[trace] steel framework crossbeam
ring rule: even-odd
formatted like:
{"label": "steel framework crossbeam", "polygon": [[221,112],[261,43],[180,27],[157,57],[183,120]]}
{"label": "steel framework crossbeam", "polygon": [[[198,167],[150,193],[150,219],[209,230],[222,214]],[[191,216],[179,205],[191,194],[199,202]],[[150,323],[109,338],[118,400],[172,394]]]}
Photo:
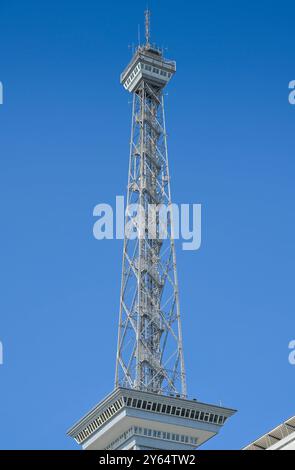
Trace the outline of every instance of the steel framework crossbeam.
{"label": "steel framework crossbeam", "polygon": [[[182,342],[175,249],[173,235],[173,223],[171,209],[171,195],[164,107],[164,101],[161,87],[157,87],[143,80],[133,96],[132,118],[127,198],[127,208],[134,204],[143,208],[142,219],[132,217],[127,209],[125,219],[125,236],[123,250],[122,274],[115,383],[116,387],[125,387],[162,394],[177,394],[186,397],[186,384]],[[167,225],[163,234],[158,211],[163,206],[167,207]],[[149,209],[152,204],[157,209],[151,226]],[[136,234],[131,239],[127,227]]]}

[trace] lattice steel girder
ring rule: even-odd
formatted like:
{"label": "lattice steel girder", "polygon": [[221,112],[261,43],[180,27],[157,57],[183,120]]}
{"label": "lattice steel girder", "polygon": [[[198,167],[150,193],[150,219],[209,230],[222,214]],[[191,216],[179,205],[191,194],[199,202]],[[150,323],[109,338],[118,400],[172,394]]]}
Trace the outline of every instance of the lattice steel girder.
{"label": "lattice steel girder", "polygon": [[[181,329],[175,249],[173,236],[172,217],[169,211],[171,207],[171,197],[163,94],[162,90],[168,80],[161,79],[164,75],[163,71],[170,67],[170,77],[175,70],[175,63],[165,61],[159,53],[153,55],[152,51],[140,49],[121,77],[123,83],[131,83],[132,79],[128,82],[128,74],[132,74],[140,59],[142,66],[137,69],[141,70],[137,85],[132,87],[133,95],[132,120],[127,195],[127,207],[141,207],[141,215],[137,209],[137,218],[127,209],[125,220],[125,235],[123,252],[122,275],[115,385],[162,394],[178,394],[186,397],[186,386]],[[152,61],[157,63],[159,79],[149,76],[143,65]],[[167,225],[164,232],[164,238],[158,210],[164,206],[168,208]],[[152,205],[154,212],[150,213]],[[133,231],[133,238],[129,236]]]}

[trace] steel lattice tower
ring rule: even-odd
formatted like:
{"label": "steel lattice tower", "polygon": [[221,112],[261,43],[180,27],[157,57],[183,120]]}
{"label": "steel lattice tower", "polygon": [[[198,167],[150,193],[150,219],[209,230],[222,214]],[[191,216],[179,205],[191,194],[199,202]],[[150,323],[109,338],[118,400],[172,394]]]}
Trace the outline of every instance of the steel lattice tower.
{"label": "steel lattice tower", "polygon": [[68,432],[84,449],[95,450],[105,449],[140,450],[162,449],[171,450],[193,450],[219,432],[224,423],[236,410],[187,399],[181,328],[174,240],[167,144],[165,121],[163,90],[176,71],[176,62],[166,60],[160,50],[150,44],[150,14],[148,10],[145,15],[146,23],[146,44],[137,48],[130,63],[121,75],[121,83],[133,96],[131,135],[123,257],[115,384],[115,389],[74,425]]}
{"label": "steel lattice tower", "polygon": [[[149,22],[149,12],[146,11],[146,44],[138,48],[131,62],[121,76],[121,82],[125,88],[133,94],[132,123],[127,198],[127,207],[138,207],[137,216],[137,223],[132,222],[131,214],[127,211],[125,223],[125,236],[123,252],[123,261],[115,387],[120,386],[157,393],[186,395],[186,385],[182,341],[175,248],[173,237],[173,227],[165,116],[163,90],[177,69],[175,62],[166,60],[158,49],[150,45]],[[138,235],[130,240],[130,225]],[[162,213],[167,214],[167,224],[162,223]]]}

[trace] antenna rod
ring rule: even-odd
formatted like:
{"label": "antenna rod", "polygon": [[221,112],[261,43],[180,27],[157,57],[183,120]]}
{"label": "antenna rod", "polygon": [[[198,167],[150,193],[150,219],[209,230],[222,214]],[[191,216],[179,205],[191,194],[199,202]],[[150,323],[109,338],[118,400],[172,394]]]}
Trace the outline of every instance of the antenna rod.
{"label": "antenna rod", "polygon": [[150,21],[151,13],[149,9],[148,8],[145,12],[145,30],[146,42],[146,46],[150,46]]}

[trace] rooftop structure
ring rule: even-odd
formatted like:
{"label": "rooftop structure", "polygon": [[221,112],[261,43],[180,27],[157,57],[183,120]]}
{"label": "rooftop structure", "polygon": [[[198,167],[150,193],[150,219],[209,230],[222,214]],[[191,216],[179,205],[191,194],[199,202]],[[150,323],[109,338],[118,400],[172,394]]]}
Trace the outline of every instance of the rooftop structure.
{"label": "rooftop structure", "polygon": [[295,450],[295,415],[284,422],[245,447],[243,450]]}
{"label": "rooftop structure", "polygon": [[[121,75],[121,84],[133,95],[131,136],[127,193],[127,206],[124,244],[115,379],[115,390],[70,429],[69,434],[85,449],[194,449],[218,433],[225,422],[236,410],[187,399],[186,379],[184,359],[173,226],[172,214],[167,210],[167,223],[163,229],[157,211],[151,225],[149,217],[149,206],[171,208],[170,176],[168,162],[167,137],[165,120],[163,90],[176,72],[176,63],[165,58],[160,50],[150,44],[150,12],[146,11],[146,43],[138,47],[131,61]],[[135,219],[130,211],[135,205],[139,216]],[[126,236],[131,230],[136,236]]]}

